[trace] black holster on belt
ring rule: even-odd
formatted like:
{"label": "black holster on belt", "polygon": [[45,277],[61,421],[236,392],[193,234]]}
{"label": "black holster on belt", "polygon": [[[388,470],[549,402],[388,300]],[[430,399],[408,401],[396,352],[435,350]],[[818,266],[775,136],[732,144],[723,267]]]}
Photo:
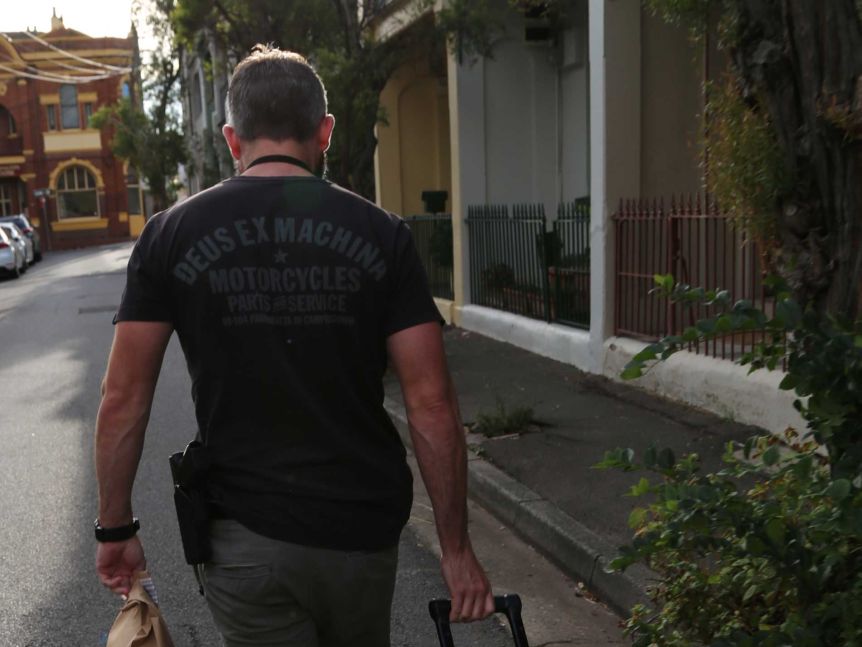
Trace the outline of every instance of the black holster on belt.
{"label": "black holster on belt", "polygon": [[208,526],[210,518],[206,492],[206,474],[209,469],[210,463],[206,448],[200,441],[191,441],[183,451],[171,455],[169,460],[174,487],[174,499],[185,558],[188,564],[195,565],[207,562],[210,558],[210,545],[208,533]]}

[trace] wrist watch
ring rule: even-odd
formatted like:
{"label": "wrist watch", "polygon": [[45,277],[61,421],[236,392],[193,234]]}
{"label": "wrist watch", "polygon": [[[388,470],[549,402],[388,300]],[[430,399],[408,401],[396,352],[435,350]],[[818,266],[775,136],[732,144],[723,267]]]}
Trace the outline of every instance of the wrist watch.
{"label": "wrist watch", "polygon": [[102,527],[98,519],[94,521],[95,531],[95,537],[98,542],[116,542],[125,541],[135,536],[140,528],[140,521],[135,517],[131,523],[127,525],[117,527],[107,528]]}

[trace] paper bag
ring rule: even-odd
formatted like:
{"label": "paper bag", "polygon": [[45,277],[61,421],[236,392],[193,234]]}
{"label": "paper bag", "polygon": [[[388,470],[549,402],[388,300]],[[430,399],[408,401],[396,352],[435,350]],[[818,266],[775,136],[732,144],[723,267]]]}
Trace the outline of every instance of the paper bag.
{"label": "paper bag", "polygon": [[[175,647],[165,623],[154,600],[155,590],[147,573],[142,571],[134,576],[132,586],[127,599],[115,620],[109,633],[106,647]],[[149,594],[147,589],[153,592],[153,597]]]}

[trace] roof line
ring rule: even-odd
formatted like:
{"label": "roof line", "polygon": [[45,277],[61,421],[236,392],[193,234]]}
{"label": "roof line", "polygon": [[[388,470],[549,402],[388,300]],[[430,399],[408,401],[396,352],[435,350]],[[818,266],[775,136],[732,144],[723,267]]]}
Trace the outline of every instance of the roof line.
{"label": "roof line", "polygon": [[84,58],[62,49],[29,32],[24,32],[28,37],[48,48],[69,58],[91,65],[91,66],[109,70],[126,72],[126,69],[115,66],[102,63],[89,59]]}

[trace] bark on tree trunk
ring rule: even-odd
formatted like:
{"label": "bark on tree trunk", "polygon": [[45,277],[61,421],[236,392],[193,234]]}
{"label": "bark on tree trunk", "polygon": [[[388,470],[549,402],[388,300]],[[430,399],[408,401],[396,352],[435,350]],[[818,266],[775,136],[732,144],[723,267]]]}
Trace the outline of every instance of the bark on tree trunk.
{"label": "bark on tree trunk", "polygon": [[818,309],[858,318],[862,304],[862,127],[862,27],[855,0],[736,0],[740,31],[732,59],[747,94],[757,98],[769,113],[794,186],[776,207],[782,250],[777,264],[800,299]]}

